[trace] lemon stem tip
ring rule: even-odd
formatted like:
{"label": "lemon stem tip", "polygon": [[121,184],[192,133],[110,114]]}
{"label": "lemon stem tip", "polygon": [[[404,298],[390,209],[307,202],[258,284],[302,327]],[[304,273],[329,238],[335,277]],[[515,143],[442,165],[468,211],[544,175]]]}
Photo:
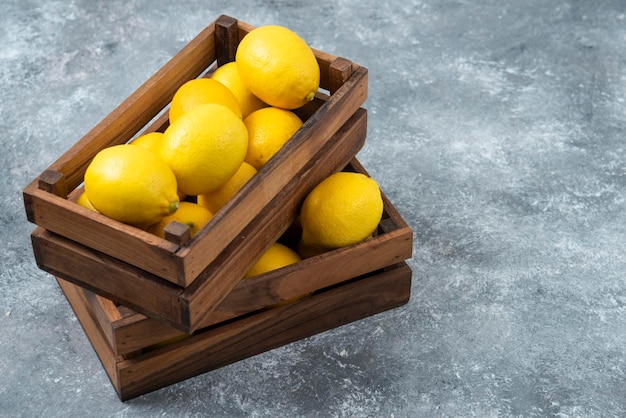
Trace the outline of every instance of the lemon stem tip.
{"label": "lemon stem tip", "polygon": [[315,96],[315,92],[314,91],[310,91],[312,92],[309,92],[305,98],[306,101],[308,102],[313,100]]}

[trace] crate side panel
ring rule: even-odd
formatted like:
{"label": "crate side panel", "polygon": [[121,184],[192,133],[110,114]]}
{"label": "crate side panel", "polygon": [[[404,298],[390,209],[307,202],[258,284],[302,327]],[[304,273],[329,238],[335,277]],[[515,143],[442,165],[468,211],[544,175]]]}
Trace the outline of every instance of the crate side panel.
{"label": "crate side panel", "polygon": [[58,284],[79,321],[87,338],[92,346],[116,392],[121,398],[118,364],[123,361],[123,357],[115,354],[108,343],[106,338],[94,317],[86,300],[82,294],[80,287],[59,278],[56,278]]}
{"label": "crate side panel", "polygon": [[80,206],[73,202],[34,188],[30,197],[30,204],[33,209],[34,221],[38,226],[65,237],[76,242],[134,265],[174,283],[177,283],[177,268],[176,260],[172,256],[179,247],[175,244],[164,240],[149,233],[107,218],[103,215],[91,211]]}
{"label": "crate side panel", "polygon": [[188,378],[232,363],[295,341],[405,304],[410,298],[411,271],[406,264],[394,269],[338,287],[291,304],[278,307],[202,333],[168,347],[164,347],[153,352],[124,361],[119,365],[121,390],[123,399],[132,398]]}
{"label": "crate side panel", "polygon": [[134,267],[106,255],[94,251],[60,236],[51,233],[41,228],[37,228],[31,235],[37,263],[40,268],[54,275],[84,287],[121,304],[169,323],[174,326],[182,321],[179,314],[178,300],[181,289],[146,273]]}

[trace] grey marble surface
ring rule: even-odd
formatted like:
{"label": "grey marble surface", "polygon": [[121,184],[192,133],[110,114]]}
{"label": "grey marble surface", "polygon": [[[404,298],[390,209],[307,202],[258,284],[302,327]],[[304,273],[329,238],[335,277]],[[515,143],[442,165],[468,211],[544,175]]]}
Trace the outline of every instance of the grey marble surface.
{"label": "grey marble surface", "polygon": [[[365,0],[358,2],[318,0],[310,3],[278,0],[242,2],[184,0],[172,1],[59,1],[3,0],[0,9],[0,225],[0,417],[304,416],[327,417],[626,417],[626,145],[626,3],[622,1]],[[28,237],[34,226],[26,222],[20,190],[115,107],[210,22],[223,12],[255,25],[278,23],[292,28],[316,48],[351,59],[369,68],[368,140],[359,158],[415,231],[412,299],[403,307],[285,346],[124,403],[120,402],[73,313],[51,277],[36,267]]]}

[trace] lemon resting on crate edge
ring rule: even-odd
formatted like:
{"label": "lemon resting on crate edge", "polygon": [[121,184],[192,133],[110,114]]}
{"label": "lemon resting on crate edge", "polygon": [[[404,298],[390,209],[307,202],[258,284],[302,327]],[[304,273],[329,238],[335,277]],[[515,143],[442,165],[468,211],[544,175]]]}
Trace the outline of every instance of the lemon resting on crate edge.
{"label": "lemon resting on crate edge", "polygon": [[163,217],[175,212],[179,204],[176,179],[170,167],[152,152],[144,148],[130,144],[123,144],[105,148],[98,152],[87,168],[84,177],[84,191],[86,197],[96,210],[104,215],[122,222],[137,225],[146,225],[158,222]]}

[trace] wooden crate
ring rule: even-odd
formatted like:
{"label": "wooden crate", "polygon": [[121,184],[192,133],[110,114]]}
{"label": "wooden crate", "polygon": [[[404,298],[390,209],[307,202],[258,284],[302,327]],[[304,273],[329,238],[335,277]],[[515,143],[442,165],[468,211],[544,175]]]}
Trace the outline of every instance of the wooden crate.
{"label": "wooden crate", "polygon": [[314,101],[298,111],[304,122],[303,126],[285,145],[193,239],[187,241],[185,231],[179,231],[167,240],[85,209],[68,198],[77,193],[88,165],[97,152],[106,147],[127,142],[140,133],[163,128],[167,106],[176,90],[186,81],[203,75],[213,67],[233,60],[238,42],[254,27],[226,16],[221,16],[204,30],[111,113],[25,188],[23,194],[27,219],[48,231],[43,235],[57,237],[65,243],[90,250],[116,268],[123,264],[130,266],[132,272],[121,276],[114,274],[99,277],[86,273],[71,278],[102,294],[133,302],[132,306],[189,332],[196,330],[231,291],[259,255],[284,233],[297,215],[297,208],[303,196],[321,180],[347,163],[363,145],[365,131],[365,111],[359,108],[367,98],[367,69],[348,60],[314,49],[321,71],[321,88]]}
{"label": "wooden crate", "polygon": [[[244,280],[240,280],[222,302],[191,329],[180,326],[180,317],[174,317],[179,311],[171,312],[169,317],[163,306],[174,306],[177,299],[190,298],[187,294],[188,290],[160,280],[142,270],[39,227],[32,233],[32,242],[38,266],[50,273],[94,292],[144,315],[138,316],[136,323],[129,324],[125,319],[121,335],[128,334],[130,338],[120,338],[117,331],[113,333],[112,345],[122,354],[142,347],[134,346],[139,342],[150,344],[159,343],[160,334],[152,334],[153,327],[160,329],[173,327],[185,333],[243,315],[350,279],[411,258],[413,235],[412,231],[384,193],[382,193],[384,205],[383,217],[374,236],[360,243],[327,252],[275,271]],[[361,164],[355,159],[344,169],[368,174]],[[120,293],[116,286],[120,283],[138,282],[137,288],[125,287],[126,293]]]}
{"label": "wooden crate", "polygon": [[404,304],[409,300],[411,284],[411,271],[404,262],[320,291],[300,300],[251,314],[238,319],[204,329],[191,336],[175,342],[145,348],[137,352],[126,355],[117,353],[110,344],[109,335],[100,326],[111,327],[112,323],[93,308],[94,299],[87,296],[88,291],[61,279],[57,279],[101,362],[120,399],[124,401],[280,346]]}

